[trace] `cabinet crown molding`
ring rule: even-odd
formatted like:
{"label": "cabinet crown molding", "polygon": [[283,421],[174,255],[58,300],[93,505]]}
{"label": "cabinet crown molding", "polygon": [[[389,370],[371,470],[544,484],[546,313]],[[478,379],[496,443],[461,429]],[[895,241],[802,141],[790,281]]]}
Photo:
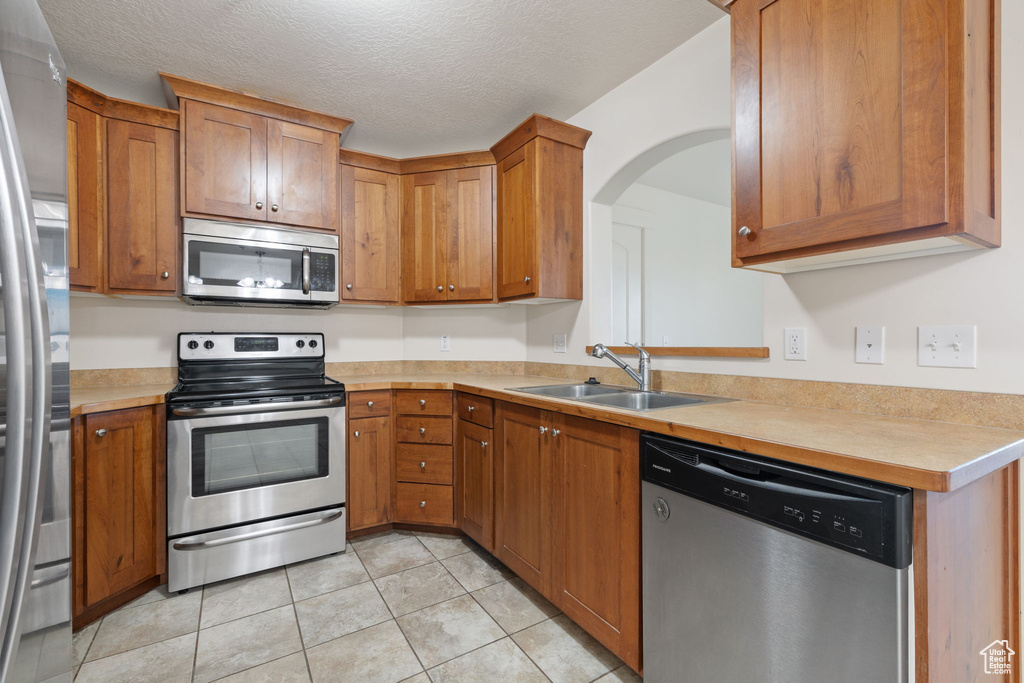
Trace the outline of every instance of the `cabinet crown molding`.
{"label": "cabinet crown molding", "polygon": [[82,107],[103,117],[175,130],[179,130],[179,114],[174,110],[145,105],[107,96],[70,78],[67,81],[67,101]]}
{"label": "cabinet crown molding", "polygon": [[302,108],[295,105],[182,77],[160,72],[165,96],[171,108],[178,108],[178,99],[189,99],[232,108],[289,122],[337,133],[343,136],[354,120]]}
{"label": "cabinet crown molding", "polygon": [[728,13],[731,11],[730,6],[737,0],[708,0],[710,3]]}
{"label": "cabinet crown molding", "polygon": [[538,137],[546,138],[581,149],[585,148],[592,132],[546,116],[535,113],[525,120],[511,132],[490,148],[491,153],[496,161],[500,161],[531,140]]}

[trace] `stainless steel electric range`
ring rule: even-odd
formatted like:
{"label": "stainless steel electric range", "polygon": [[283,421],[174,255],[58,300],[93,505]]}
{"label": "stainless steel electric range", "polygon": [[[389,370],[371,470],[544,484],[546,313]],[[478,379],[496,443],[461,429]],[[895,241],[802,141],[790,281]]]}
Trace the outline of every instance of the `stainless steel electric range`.
{"label": "stainless steel electric range", "polygon": [[177,591],[286,564],[345,550],[345,386],[325,376],[323,334],[182,333],[178,335],[179,384],[167,396],[168,589]]}

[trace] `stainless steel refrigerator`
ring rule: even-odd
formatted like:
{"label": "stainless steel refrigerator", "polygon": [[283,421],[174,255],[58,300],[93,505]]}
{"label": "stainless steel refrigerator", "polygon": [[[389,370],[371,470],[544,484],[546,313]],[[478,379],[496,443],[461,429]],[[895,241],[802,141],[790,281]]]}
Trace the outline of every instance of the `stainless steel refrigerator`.
{"label": "stainless steel refrigerator", "polygon": [[0,292],[2,296],[0,315],[0,589],[0,682],[13,683],[71,680],[71,609],[68,307],[66,147],[66,89],[64,64],[35,0],[1,0],[0,5]]}

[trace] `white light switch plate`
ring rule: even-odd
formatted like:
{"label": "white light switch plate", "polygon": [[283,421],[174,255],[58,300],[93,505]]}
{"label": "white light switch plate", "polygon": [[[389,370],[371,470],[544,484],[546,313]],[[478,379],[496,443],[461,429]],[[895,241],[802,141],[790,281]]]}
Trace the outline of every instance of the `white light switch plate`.
{"label": "white light switch plate", "polygon": [[874,364],[884,364],[884,350],[885,326],[857,326],[855,343],[856,353],[855,359],[857,363]]}
{"label": "white light switch plate", "polygon": [[789,360],[807,360],[806,328],[785,328],[784,331],[784,359]]}
{"label": "white light switch plate", "polygon": [[451,340],[449,335],[442,335],[440,342],[440,352],[450,352],[451,348]]}
{"label": "white light switch plate", "polygon": [[553,351],[556,353],[566,353],[566,334],[555,334],[553,338]]}
{"label": "white light switch plate", "polygon": [[977,326],[920,326],[918,332],[919,357],[918,362],[919,366],[971,368],[977,368]]}

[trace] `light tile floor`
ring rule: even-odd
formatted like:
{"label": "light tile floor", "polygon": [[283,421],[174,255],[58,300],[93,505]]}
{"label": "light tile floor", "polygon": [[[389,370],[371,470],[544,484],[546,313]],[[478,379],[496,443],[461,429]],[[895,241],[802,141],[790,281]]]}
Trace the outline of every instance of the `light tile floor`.
{"label": "light tile floor", "polygon": [[169,595],[162,586],[74,634],[76,681],[114,683],[119,681],[144,682],[320,683],[349,681],[362,683],[563,682],[637,683],[640,679],[628,667],[483,550],[467,539],[443,535],[394,531],[354,540],[347,552],[198,588],[184,595]]}

